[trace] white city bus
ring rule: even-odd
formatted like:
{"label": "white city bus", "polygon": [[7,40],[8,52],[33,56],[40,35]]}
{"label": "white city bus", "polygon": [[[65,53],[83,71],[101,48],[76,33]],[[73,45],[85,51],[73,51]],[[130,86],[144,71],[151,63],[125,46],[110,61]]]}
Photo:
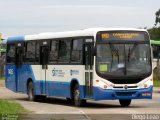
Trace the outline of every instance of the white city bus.
{"label": "white city bus", "polygon": [[9,37],[7,40],[7,48],[6,67],[5,71],[6,77],[6,87],[15,92],[20,92],[28,94],[28,97],[30,101],[38,100],[50,96],[64,97],[69,100],[73,100],[76,106],[83,106],[88,99],[93,100],[119,100],[121,106],[129,106],[132,99],[151,99],[152,97],[153,80],[152,75],[151,47],[150,43],[150,39],[147,31],[142,29],[120,28],[91,28],[82,30],[65,32],[49,33],[44,33],[33,35],[29,35],[14,37]]}

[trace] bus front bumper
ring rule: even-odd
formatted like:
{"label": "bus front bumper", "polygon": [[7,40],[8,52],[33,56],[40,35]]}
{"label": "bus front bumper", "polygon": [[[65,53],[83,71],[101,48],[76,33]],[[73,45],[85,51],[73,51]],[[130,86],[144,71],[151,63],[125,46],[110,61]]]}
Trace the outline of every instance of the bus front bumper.
{"label": "bus front bumper", "polygon": [[153,87],[146,88],[142,89],[128,90],[107,90],[96,87],[94,89],[94,99],[97,100],[116,100],[120,99],[122,100],[126,99],[124,100],[129,99],[152,99],[152,93]]}

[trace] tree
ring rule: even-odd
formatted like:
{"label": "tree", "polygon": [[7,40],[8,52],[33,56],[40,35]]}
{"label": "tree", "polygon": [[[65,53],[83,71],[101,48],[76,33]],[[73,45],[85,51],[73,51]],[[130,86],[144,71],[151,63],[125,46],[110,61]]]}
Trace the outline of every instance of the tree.
{"label": "tree", "polygon": [[151,39],[156,40],[160,40],[160,27],[155,27],[148,29],[148,31],[150,35]]}
{"label": "tree", "polygon": [[155,16],[156,15],[155,23],[155,27],[159,22],[160,25],[160,8],[157,12],[156,10]]}

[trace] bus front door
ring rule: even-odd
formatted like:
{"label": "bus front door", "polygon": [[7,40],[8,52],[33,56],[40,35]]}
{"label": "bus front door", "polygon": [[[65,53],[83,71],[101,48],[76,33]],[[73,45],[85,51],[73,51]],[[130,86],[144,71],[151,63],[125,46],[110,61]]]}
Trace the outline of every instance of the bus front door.
{"label": "bus front door", "polygon": [[93,56],[92,52],[93,48],[93,44],[85,44],[85,97],[88,98],[92,98],[93,94]]}
{"label": "bus front door", "polygon": [[23,82],[23,70],[22,66],[23,60],[23,47],[21,43],[18,43],[18,46],[16,48],[16,52],[15,59],[16,57],[15,62],[16,67],[15,71],[16,77],[15,75],[16,79],[15,77],[16,81],[16,91],[18,92],[22,92],[23,90],[23,84],[22,86]]}
{"label": "bus front door", "polygon": [[46,74],[47,76],[46,72],[48,68],[49,56],[49,46],[41,46],[40,49],[40,62],[42,71],[41,74],[42,77],[40,78],[43,80],[40,87],[41,90],[41,94],[45,94],[46,96]]}

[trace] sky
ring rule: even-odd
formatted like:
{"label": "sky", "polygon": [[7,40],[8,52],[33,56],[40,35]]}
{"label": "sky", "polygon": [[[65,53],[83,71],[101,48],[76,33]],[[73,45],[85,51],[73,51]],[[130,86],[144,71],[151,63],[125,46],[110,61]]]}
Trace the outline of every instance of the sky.
{"label": "sky", "polygon": [[160,7],[160,0],[0,0],[0,34],[1,32],[4,39],[10,36],[24,35],[31,34],[35,34],[45,32],[55,32],[75,30],[98,27],[130,27],[139,28],[139,27],[143,28],[145,27],[150,28],[154,26],[155,18],[155,13]]}

